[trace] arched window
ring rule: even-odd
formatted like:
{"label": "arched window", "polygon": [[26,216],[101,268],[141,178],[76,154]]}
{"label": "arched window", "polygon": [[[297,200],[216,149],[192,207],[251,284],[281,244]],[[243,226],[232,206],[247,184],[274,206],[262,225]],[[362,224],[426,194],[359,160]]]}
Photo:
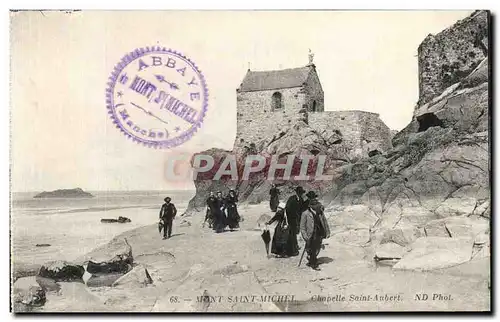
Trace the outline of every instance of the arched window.
{"label": "arched window", "polygon": [[282,100],[282,94],[279,92],[275,92],[272,96],[272,106],[273,110],[280,109],[283,107]]}
{"label": "arched window", "polygon": [[317,110],[316,101],[313,101],[312,108],[312,112],[316,112]]}

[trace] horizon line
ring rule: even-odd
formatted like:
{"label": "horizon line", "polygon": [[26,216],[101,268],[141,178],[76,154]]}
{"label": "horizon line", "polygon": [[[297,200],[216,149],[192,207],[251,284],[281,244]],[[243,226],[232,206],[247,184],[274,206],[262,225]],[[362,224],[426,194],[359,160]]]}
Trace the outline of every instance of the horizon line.
{"label": "horizon line", "polygon": [[[87,190],[82,188],[83,191],[92,192],[158,192],[179,191],[196,191],[196,189],[165,189],[167,190],[154,189],[146,190],[148,189],[130,190],[93,190],[91,189]],[[59,190],[64,190],[75,189],[77,188],[58,188],[60,189],[50,190],[34,190],[26,191],[10,191],[11,195],[13,193],[32,193],[47,192]]]}

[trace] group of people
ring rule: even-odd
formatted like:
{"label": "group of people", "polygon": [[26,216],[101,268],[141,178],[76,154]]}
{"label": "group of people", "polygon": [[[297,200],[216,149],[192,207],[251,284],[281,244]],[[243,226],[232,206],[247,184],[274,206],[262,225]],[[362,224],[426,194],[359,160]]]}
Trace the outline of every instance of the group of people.
{"label": "group of people", "polygon": [[204,224],[208,222],[210,228],[211,228],[217,233],[222,233],[227,226],[232,231],[235,229],[239,228],[239,223],[241,219],[237,209],[238,193],[234,190],[232,188],[224,198],[222,192],[218,191],[215,196],[213,192],[209,192],[209,196],[206,201],[207,209]]}
{"label": "group of people", "polygon": [[[318,255],[322,246],[322,240],[329,237],[330,233],[329,227],[324,214],[324,207],[318,200],[318,195],[313,191],[306,192],[301,186],[296,187],[294,194],[287,199],[286,203],[279,202],[279,189],[273,184],[270,190],[270,209],[276,214],[265,224],[268,225],[277,222],[271,246],[271,253],[281,257],[299,256],[299,248],[297,236],[300,232],[305,242],[305,249],[308,261],[307,265],[314,269],[318,269]],[[204,224],[208,222],[209,226],[217,233],[222,233],[227,226],[232,231],[238,228],[241,220],[237,207],[238,193],[234,190],[230,190],[225,198],[219,190],[215,195],[211,191],[206,201],[207,209]],[[160,220],[159,227],[161,232],[163,228],[163,239],[170,238],[172,233],[172,224],[177,212],[177,210],[170,197],[166,197],[160,211]]]}
{"label": "group of people", "polygon": [[265,224],[269,225],[276,221],[277,223],[271,246],[271,252],[280,257],[287,257],[299,255],[299,248],[297,238],[297,234],[300,232],[305,242],[305,249],[308,255],[308,261],[307,265],[316,270],[318,269],[318,255],[322,246],[322,239],[330,237],[330,230],[324,212],[324,207],[318,200],[318,195],[313,191],[305,192],[303,188],[299,186],[295,189],[295,194],[288,198],[286,203],[279,203],[279,189],[273,184],[270,190],[270,209],[276,214]]}

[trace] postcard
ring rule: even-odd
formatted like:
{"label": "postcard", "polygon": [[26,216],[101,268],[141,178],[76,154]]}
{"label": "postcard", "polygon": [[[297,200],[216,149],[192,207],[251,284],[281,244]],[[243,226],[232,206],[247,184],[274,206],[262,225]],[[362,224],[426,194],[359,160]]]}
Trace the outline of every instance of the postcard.
{"label": "postcard", "polygon": [[491,312],[490,209],[490,11],[168,11],[12,10],[10,14],[11,182],[11,311],[15,313],[102,312],[171,313],[424,312]]}

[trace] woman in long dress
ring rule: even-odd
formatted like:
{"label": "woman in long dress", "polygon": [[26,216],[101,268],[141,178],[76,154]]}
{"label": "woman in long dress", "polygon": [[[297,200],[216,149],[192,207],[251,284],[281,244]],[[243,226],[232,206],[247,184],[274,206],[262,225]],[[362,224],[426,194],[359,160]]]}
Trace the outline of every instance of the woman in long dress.
{"label": "woman in long dress", "polygon": [[272,241],[271,248],[271,252],[279,257],[284,257],[297,256],[299,253],[297,239],[296,234],[292,231],[290,226],[289,226],[287,217],[285,213],[285,203],[280,203],[275,214],[266,224],[269,225],[276,221],[277,221]]}
{"label": "woman in long dress", "polygon": [[227,212],[227,224],[230,230],[235,230],[233,229],[239,228],[239,224],[240,218],[237,208],[238,197],[234,190],[230,190],[228,195],[225,200],[225,208]]}
{"label": "woman in long dress", "polygon": [[272,184],[269,192],[270,196],[270,208],[272,212],[276,212],[279,202],[279,195],[280,191],[279,190],[276,186],[275,184]]}
{"label": "woman in long dress", "polygon": [[216,233],[220,233],[223,232],[226,225],[226,217],[224,213],[224,201],[222,196],[222,192],[218,191],[216,199],[214,203],[214,219],[213,228]]}

